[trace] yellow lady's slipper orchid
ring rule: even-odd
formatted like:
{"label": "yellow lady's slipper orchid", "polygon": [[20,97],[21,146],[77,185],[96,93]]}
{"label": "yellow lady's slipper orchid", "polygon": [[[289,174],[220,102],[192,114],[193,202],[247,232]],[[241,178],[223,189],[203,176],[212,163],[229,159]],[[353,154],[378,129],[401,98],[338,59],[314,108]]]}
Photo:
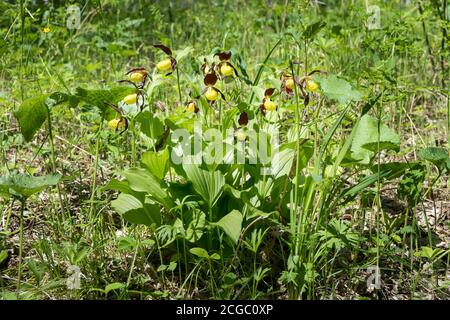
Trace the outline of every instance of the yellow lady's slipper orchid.
{"label": "yellow lady's slipper orchid", "polygon": [[212,101],[216,100],[218,96],[218,92],[213,88],[212,87],[208,87],[207,91],[205,92],[205,96],[207,100]]}
{"label": "yellow lady's slipper orchid", "polygon": [[145,75],[139,72],[134,72],[130,74],[129,75],[129,80],[134,83],[139,83],[143,82],[144,76]]}
{"label": "yellow lady's slipper orchid", "polygon": [[311,92],[317,92],[317,91],[319,87],[317,83],[312,80],[307,79],[306,82],[306,89]]}
{"label": "yellow lady's slipper orchid", "polygon": [[234,71],[234,69],[229,65],[225,63],[225,64],[222,65],[220,69],[220,73],[224,76],[229,76],[233,75]]}
{"label": "yellow lady's slipper orchid", "polygon": [[117,130],[119,128],[123,128],[125,126],[125,122],[120,119],[113,119],[108,122],[108,126],[110,129]]}
{"label": "yellow lady's slipper orchid", "polygon": [[170,70],[172,66],[172,62],[171,59],[166,59],[161,61],[156,65],[156,66],[159,71],[164,72]]}
{"label": "yellow lady's slipper orchid", "polygon": [[277,107],[276,103],[267,98],[264,103],[264,108],[268,111],[275,111]]}
{"label": "yellow lady's slipper orchid", "polygon": [[295,84],[294,80],[291,78],[287,78],[285,81],[285,87],[290,90],[292,90],[294,88]]}
{"label": "yellow lady's slipper orchid", "polygon": [[190,102],[186,108],[186,112],[190,113],[194,113],[196,108],[195,104],[194,102]]}
{"label": "yellow lady's slipper orchid", "polygon": [[137,94],[129,94],[131,95],[127,95],[123,100],[124,103],[129,105],[132,104],[136,104],[137,100]]}

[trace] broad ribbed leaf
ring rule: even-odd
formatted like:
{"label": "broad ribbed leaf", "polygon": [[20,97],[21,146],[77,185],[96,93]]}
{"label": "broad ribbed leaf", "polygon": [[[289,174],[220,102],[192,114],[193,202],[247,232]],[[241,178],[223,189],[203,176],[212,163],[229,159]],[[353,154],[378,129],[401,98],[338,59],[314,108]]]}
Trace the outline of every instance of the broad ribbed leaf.
{"label": "broad ribbed leaf", "polygon": [[129,194],[140,200],[142,203],[145,202],[145,193],[143,192],[137,192],[130,188],[128,183],[126,180],[122,181],[120,181],[116,179],[111,179],[107,184],[103,186],[100,190],[114,190],[119,191],[123,193]]}
{"label": "broad ribbed leaf", "polygon": [[159,206],[155,204],[142,203],[139,199],[129,194],[121,193],[117,199],[111,202],[111,206],[126,220],[132,223],[137,224],[141,224],[145,225],[150,226],[154,224],[158,227],[161,223]]}
{"label": "broad ribbed leaf", "polygon": [[183,168],[187,174],[187,178],[191,181],[197,193],[201,195],[205,201],[209,204],[209,207],[213,207],[222,193],[225,182],[225,179],[222,173],[218,171],[213,172],[200,169],[198,166],[190,164],[189,165],[183,164]]}
{"label": "broad ribbed leaf", "polygon": [[187,57],[192,53],[194,49],[192,47],[188,46],[182,50],[177,51],[175,57],[178,63],[183,59],[186,57]]}
{"label": "broad ribbed leaf", "polygon": [[219,227],[236,243],[238,242],[240,235],[242,227],[243,218],[242,214],[238,211],[237,210],[233,210],[221,219],[216,223],[212,224],[215,225]]}
{"label": "broad ribbed leaf", "polygon": [[198,257],[202,258],[209,259],[209,255],[207,251],[204,249],[199,247],[195,247],[190,249],[189,252],[197,256]]}
{"label": "broad ribbed leaf", "polygon": [[163,188],[157,178],[145,169],[143,168],[132,168],[127,170],[123,173],[129,183],[129,187],[135,191],[140,192],[145,192],[152,198],[168,208],[170,208],[173,206],[173,202],[170,198],[165,188]]}
{"label": "broad ribbed leaf", "polygon": [[162,121],[151,113],[147,111],[143,111],[145,112],[142,112],[137,115],[135,120],[140,123],[140,128],[143,133],[149,137],[155,139],[159,138],[163,133],[164,131],[164,127]]}
{"label": "broad ribbed leaf", "polygon": [[107,294],[111,291],[117,290],[122,288],[125,287],[125,284],[120,283],[116,282],[118,283],[112,283],[107,285],[104,290],[105,294]]}
{"label": "broad ribbed leaf", "polygon": [[25,100],[19,108],[14,114],[18,121],[21,129],[21,132],[26,141],[30,141],[45,121],[47,119],[48,113],[53,107],[69,100],[70,96],[60,92],[55,92],[51,94],[45,94]]}
{"label": "broad ribbed leaf", "polygon": [[289,148],[286,148],[275,155],[273,160],[271,164],[271,173],[274,179],[276,179],[280,177],[285,175],[289,175],[295,155],[295,151]]}
{"label": "broad ribbed leaf", "polygon": [[418,151],[418,154],[421,158],[431,162],[435,164],[445,161],[449,158],[448,150],[444,148],[434,147],[429,147]]}
{"label": "broad ribbed leaf", "polygon": [[166,148],[159,152],[149,151],[145,152],[142,156],[142,163],[157,179],[163,180],[169,168],[169,158],[170,154],[169,150]]}

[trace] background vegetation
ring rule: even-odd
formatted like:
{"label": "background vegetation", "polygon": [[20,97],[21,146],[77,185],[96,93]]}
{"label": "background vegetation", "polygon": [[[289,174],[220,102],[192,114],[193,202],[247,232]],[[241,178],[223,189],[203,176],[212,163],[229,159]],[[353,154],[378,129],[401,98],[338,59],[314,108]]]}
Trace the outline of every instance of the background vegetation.
{"label": "background vegetation", "polygon": [[[4,1],[0,3],[0,153],[0,296],[5,299],[155,299],[167,298],[232,299],[444,299],[450,298],[449,247],[449,135],[449,3],[445,0],[421,1],[286,1],[264,0],[146,1],[90,0],[84,1]],[[168,136],[178,127],[192,131],[193,119],[203,119],[205,128],[241,130],[236,120],[242,112],[248,112],[252,126],[269,135],[276,127],[282,135],[282,166],[251,164],[183,166],[170,162],[169,153],[178,146]],[[186,103],[203,90],[202,62],[217,60],[213,53],[230,50],[239,76],[217,84],[226,95],[211,108],[204,97],[199,99],[199,114],[186,113]],[[151,76],[144,90],[144,112],[128,111],[129,129],[122,134],[107,127],[107,121],[118,116],[105,102],[117,104],[134,87],[118,83],[129,69],[144,66]],[[258,110],[266,88],[281,88],[280,73],[284,71],[302,77],[315,69],[328,72],[314,75],[320,91],[310,94],[310,104],[304,103],[299,87],[290,98],[277,91],[273,98],[279,109],[264,117]],[[158,43],[171,47],[178,62],[176,72],[167,77],[154,67],[165,55],[152,45]],[[66,25],[68,4],[81,7],[81,28],[69,30]],[[367,9],[371,4],[380,7],[380,29],[367,29]],[[375,288],[367,285],[371,278],[379,266],[382,283]],[[67,282],[80,271],[80,288],[70,289]],[[279,170],[274,177],[260,173],[261,166]],[[226,142],[238,148],[241,142],[233,140]]]}

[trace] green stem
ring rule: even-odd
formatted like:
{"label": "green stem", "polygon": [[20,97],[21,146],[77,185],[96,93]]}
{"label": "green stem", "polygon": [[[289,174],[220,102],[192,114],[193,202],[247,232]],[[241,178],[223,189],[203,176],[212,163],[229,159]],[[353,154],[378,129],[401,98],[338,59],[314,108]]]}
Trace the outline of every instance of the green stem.
{"label": "green stem", "polygon": [[14,205],[15,199],[13,198],[10,208],[7,215],[6,221],[4,226],[4,230],[7,232],[8,232],[8,228],[10,219],[12,212],[12,210]]}
{"label": "green stem", "polygon": [[131,131],[132,135],[131,139],[131,165],[133,168],[136,164],[136,136],[135,125],[134,118],[131,124]]}
{"label": "green stem", "polygon": [[177,65],[176,69],[177,77],[177,82],[179,97],[180,104],[182,104],[182,97],[180,83],[179,69]]}
{"label": "green stem", "polygon": [[[262,73],[263,70],[267,62],[273,53],[275,49],[276,49],[283,39],[283,37],[281,37],[272,48],[269,52],[265,59],[258,70],[257,74],[253,83],[253,86],[257,86],[261,77]],[[252,92],[252,93],[249,100],[249,104],[251,104],[253,100],[254,96],[254,92]]]}
{"label": "green stem", "polygon": [[[164,260],[163,259],[161,247],[158,239],[158,235],[156,234],[156,230],[153,230],[153,231],[155,238],[156,243],[158,250],[160,261],[160,265],[162,265],[164,264]],[[163,285],[165,288],[165,272],[163,269],[162,274],[162,279]]]}
{"label": "green stem", "polygon": [[[52,124],[50,112],[50,110],[47,110],[47,114],[48,132],[49,132],[48,136],[51,149],[51,158],[52,174],[56,175],[57,174],[56,167],[56,158],[55,153],[54,138]],[[66,216],[65,208],[61,189],[59,182],[57,185],[58,193],[58,197],[62,216]],[[70,215],[67,216],[70,218]]]}
{"label": "green stem", "polygon": [[22,200],[21,203],[19,232],[19,259],[18,272],[17,291],[16,289],[17,298],[19,298],[20,292],[21,281],[22,271],[22,267],[23,247],[23,215],[26,202],[26,200]]}
{"label": "green stem", "polygon": [[[211,223],[213,222],[213,218],[212,209],[210,204],[208,204],[209,220],[210,224]],[[212,247],[212,232],[210,229],[209,237],[208,238],[209,248],[211,251]]]}
{"label": "green stem", "polygon": [[132,274],[135,264],[137,256],[140,243],[138,240],[138,243],[137,243],[133,258],[129,273],[127,280],[126,287],[128,290],[131,280]]}
{"label": "green stem", "polygon": [[[300,165],[300,132],[301,128],[300,117],[300,111],[299,113],[300,106],[297,86],[295,86],[294,89],[296,99],[295,116],[296,139],[296,168],[295,179],[294,202],[294,214],[297,218],[298,198],[299,181],[300,169],[299,171]],[[295,255],[298,255],[298,232],[295,236],[295,244],[294,249]],[[292,75],[295,78],[294,68],[291,60],[290,64]],[[299,220],[299,224],[296,229],[300,229],[301,220]]]}
{"label": "green stem", "polygon": [[102,117],[99,127],[96,134],[96,141],[95,158],[94,167],[92,177],[92,181],[90,202],[89,217],[93,218],[92,217],[92,215],[94,210],[94,206],[95,192],[97,181],[97,173],[99,161],[100,140],[100,133],[103,127],[104,118]]}
{"label": "green stem", "polygon": [[25,73],[23,69],[24,46],[24,29],[25,15],[24,0],[20,0],[20,8],[21,28],[21,48],[20,69],[20,86],[21,96],[22,102],[24,99],[23,78],[23,77]]}

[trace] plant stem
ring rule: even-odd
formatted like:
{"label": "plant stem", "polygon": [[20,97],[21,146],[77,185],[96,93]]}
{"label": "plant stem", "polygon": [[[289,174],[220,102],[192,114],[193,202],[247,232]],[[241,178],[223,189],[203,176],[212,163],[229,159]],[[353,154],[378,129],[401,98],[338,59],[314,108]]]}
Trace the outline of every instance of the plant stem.
{"label": "plant stem", "polygon": [[135,264],[139,248],[140,243],[139,240],[136,246],[132,261],[132,262],[129,273],[126,284],[126,288],[128,289],[131,281],[132,274]]}
{"label": "plant stem", "polygon": [[[301,129],[300,116],[300,106],[297,87],[296,85],[294,91],[296,99],[295,114],[296,141],[296,158],[295,179],[294,202],[294,214],[297,218],[298,202],[298,195],[300,167],[300,133]],[[298,233],[295,236],[294,254],[297,255],[298,253]],[[291,60],[290,66],[293,78],[295,77],[293,64]],[[299,229],[301,221],[297,222],[300,224],[296,228]]]}
{"label": "plant stem", "polygon": [[20,8],[21,28],[21,48],[20,69],[20,73],[19,71],[20,79],[20,88],[22,102],[24,100],[23,79],[24,72],[23,67],[24,47],[24,29],[25,15],[24,0],[20,0]]}
{"label": "plant stem", "polygon": [[[267,62],[273,53],[275,49],[276,49],[283,39],[283,37],[281,37],[271,49],[258,70],[257,74],[253,83],[253,86],[257,86],[261,77],[262,73],[263,70]],[[254,96],[254,92],[253,90],[248,103],[251,104],[253,100]]]}
{"label": "plant stem", "polygon": [[[51,149],[51,158],[52,172],[55,176],[57,174],[56,167],[56,158],[55,153],[54,138],[51,119],[50,110],[47,110],[47,114],[48,132],[48,136]],[[59,182],[58,182],[57,186],[58,192],[58,197],[62,216],[66,216],[65,208],[61,189]],[[70,215],[67,215],[69,219],[70,219]]]}
{"label": "plant stem", "polygon": [[135,125],[134,118],[131,124],[131,134],[132,132],[131,141],[131,165],[133,168],[136,164],[136,136]]}
{"label": "plant stem", "polygon": [[96,134],[96,140],[95,159],[93,173],[92,177],[92,181],[90,202],[89,217],[93,218],[92,216],[94,208],[95,191],[96,187],[97,179],[97,173],[99,161],[100,140],[100,133],[103,127],[104,118],[102,117],[99,127]]}
{"label": "plant stem", "polygon": [[[209,204],[208,204],[209,220],[210,224],[211,223],[213,222],[212,217],[213,217],[211,205]],[[212,247],[212,232],[211,229],[209,235],[208,240],[209,248],[211,251]]]}
{"label": "plant stem", "polygon": [[180,83],[179,69],[177,65],[176,69],[177,77],[177,82],[179,97],[180,104],[182,104],[182,97]]}
{"label": "plant stem", "polygon": [[434,75],[436,73],[435,60],[434,62],[433,54],[432,52],[430,43],[429,38],[426,27],[425,20],[423,20],[424,11],[422,5],[421,1],[418,2],[418,7],[422,20],[422,27],[425,39],[426,45],[428,50],[428,54]]}
{"label": "plant stem", "polygon": [[26,200],[22,199],[21,202],[20,216],[19,235],[19,259],[18,272],[17,291],[16,289],[17,298],[19,298],[20,294],[21,279],[22,273],[22,267],[23,247],[23,217],[24,209],[26,204]]}

